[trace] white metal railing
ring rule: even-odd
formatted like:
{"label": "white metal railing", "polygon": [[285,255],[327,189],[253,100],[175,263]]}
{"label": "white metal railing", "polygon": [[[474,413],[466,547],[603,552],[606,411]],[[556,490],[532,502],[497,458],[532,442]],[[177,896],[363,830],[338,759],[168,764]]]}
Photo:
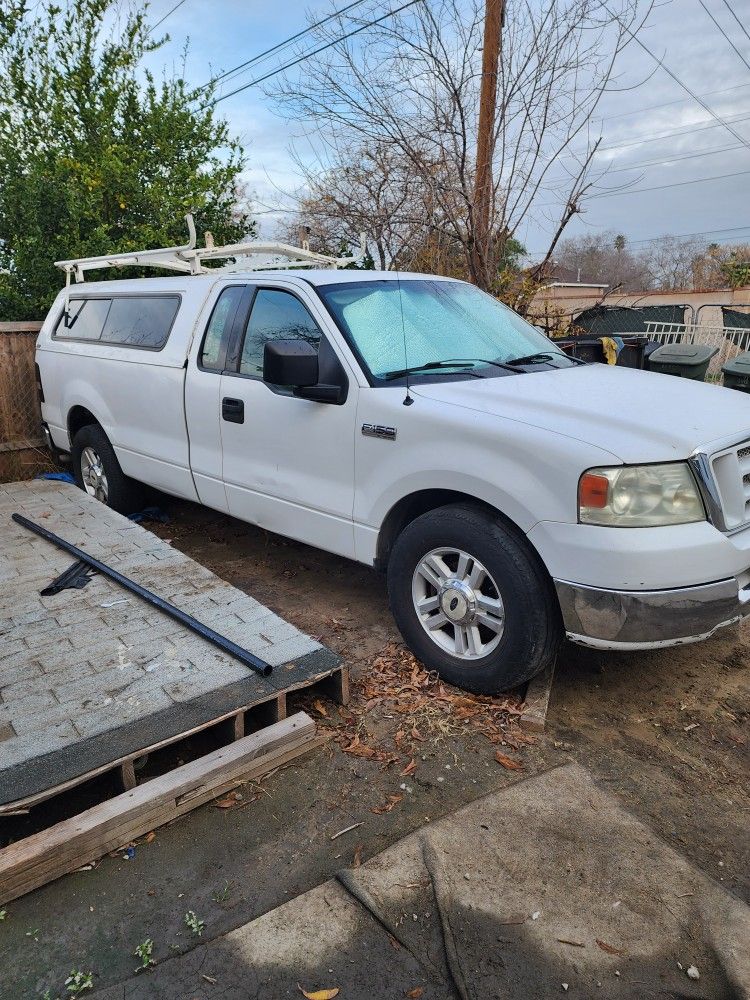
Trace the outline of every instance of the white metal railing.
{"label": "white metal railing", "polygon": [[677,343],[694,343],[718,348],[718,352],[712,360],[709,369],[708,377],[716,377],[720,375],[723,365],[740,353],[750,349],[750,327],[729,327],[691,323],[665,323],[654,321],[647,321],[645,335],[646,339],[664,344]]}

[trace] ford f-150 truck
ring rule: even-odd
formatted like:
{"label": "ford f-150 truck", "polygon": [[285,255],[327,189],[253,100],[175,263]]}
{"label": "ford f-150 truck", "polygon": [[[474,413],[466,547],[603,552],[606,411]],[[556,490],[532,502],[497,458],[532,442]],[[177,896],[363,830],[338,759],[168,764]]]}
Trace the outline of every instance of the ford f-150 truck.
{"label": "ford f-150 truck", "polygon": [[563,638],[603,649],[637,650],[702,640],[748,613],[750,597],[750,395],[663,375],[574,360],[511,310],[467,283],[429,275],[320,269],[303,272],[203,270],[199,273],[75,284],[59,294],[39,334],[36,357],[43,390],[43,419],[52,447],[69,454],[80,487],[122,513],[140,505],[143,484],[386,571],[390,607],[406,643],[425,664],[448,680],[475,691],[492,692],[519,684],[549,665]]}

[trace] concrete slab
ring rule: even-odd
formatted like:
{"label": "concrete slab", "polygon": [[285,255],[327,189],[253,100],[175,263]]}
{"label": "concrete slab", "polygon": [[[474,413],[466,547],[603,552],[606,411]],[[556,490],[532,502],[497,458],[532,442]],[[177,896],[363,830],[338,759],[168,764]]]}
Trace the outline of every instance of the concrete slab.
{"label": "concrete slab", "polygon": [[[275,697],[280,689],[304,682],[335,667],[339,659],[326,648],[139,525],[103,506],[71,485],[49,481],[0,484],[0,806],[33,795],[165,739],[190,730],[250,703]],[[38,593],[73,562],[68,554],[10,520],[17,510],[163,597],[273,665],[274,671],[268,680],[99,574],[82,590],[69,589],[48,598]]]}
{"label": "concrete slab", "polygon": [[549,1000],[566,994],[578,998],[663,998],[737,1000],[750,996],[750,912],[747,906],[705,876],[625,810],[614,797],[598,788],[585,769],[571,764],[497,792],[409,836],[365,864],[210,943],[159,965],[155,970],[98,993],[102,1000],[207,1000],[220,996],[224,1000],[272,1000],[300,995],[299,989],[339,988],[341,1000],[380,998]]}

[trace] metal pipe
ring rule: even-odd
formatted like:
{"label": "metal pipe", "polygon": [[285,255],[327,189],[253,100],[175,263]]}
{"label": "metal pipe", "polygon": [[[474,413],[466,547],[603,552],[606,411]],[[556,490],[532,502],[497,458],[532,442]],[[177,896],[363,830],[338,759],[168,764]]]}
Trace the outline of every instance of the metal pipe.
{"label": "metal pipe", "polygon": [[271,665],[215,631],[195,618],[87,553],[44,527],[17,513],[12,513],[12,520],[74,556],[100,573],[110,578],[124,588],[179,622],[204,639],[243,663],[262,676],[267,678],[272,672]]}

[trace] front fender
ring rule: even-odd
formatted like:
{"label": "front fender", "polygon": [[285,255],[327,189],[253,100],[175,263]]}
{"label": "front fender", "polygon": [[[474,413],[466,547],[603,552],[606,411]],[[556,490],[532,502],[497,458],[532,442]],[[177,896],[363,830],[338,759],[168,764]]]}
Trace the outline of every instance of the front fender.
{"label": "front fender", "polygon": [[581,472],[596,465],[619,464],[614,454],[556,432],[490,414],[423,399],[405,409],[400,398],[388,390],[377,390],[377,395],[365,396],[358,419],[393,427],[396,433],[390,440],[357,433],[354,511],[355,530],[361,541],[357,557],[369,563],[377,547],[377,535],[392,508],[409,495],[427,490],[451,491],[475,498],[495,508],[526,534],[540,521],[577,523],[577,489]]}

